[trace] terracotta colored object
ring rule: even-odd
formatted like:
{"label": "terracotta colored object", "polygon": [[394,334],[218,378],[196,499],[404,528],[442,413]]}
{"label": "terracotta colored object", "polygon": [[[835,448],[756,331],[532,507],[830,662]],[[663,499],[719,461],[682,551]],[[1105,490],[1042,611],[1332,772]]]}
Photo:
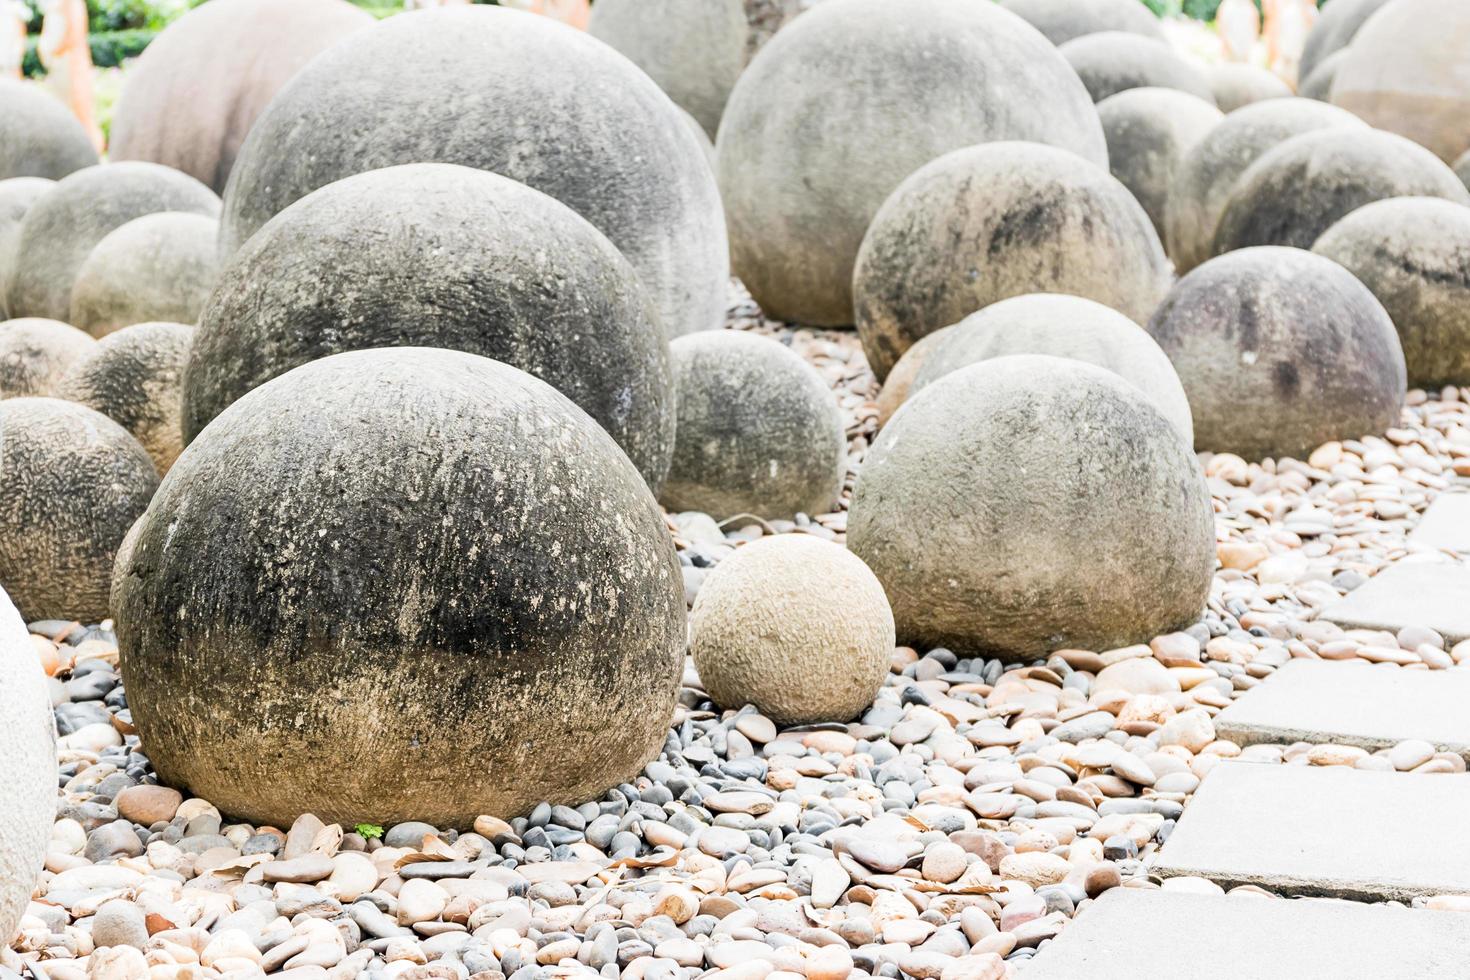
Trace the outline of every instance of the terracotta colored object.
{"label": "terracotta colored object", "polygon": [[1291,83],[1296,82],[1307,38],[1318,14],[1315,0],[1263,0],[1264,18],[1263,34],[1267,45],[1267,66],[1279,76]]}
{"label": "terracotta colored object", "polygon": [[85,0],[46,0],[42,5],[45,15],[38,45],[38,53],[42,64],[47,70],[47,83],[69,106],[86,131],[94,147],[101,149],[104,140],[95,118],[93,87],[94,71],[88,39],[88,15]]}

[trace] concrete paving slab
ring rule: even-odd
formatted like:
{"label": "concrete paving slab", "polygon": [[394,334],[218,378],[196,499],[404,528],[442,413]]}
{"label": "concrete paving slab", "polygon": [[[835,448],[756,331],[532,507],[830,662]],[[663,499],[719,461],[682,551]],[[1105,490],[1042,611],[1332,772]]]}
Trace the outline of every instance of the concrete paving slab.
{"label": "concrete paving slab", "polygon": [[1470,493],[1442,493],[1434,500],[1410,536],[1409,542],[1461,553],[1470,553]]}
{"label": "concrete paving slab", "polygon": [[1020,968],[1019,980],[1358,980],[1448,980],[1466,976],[1470,952],[1470,914],[1309,899],[1295,900],[1186,894],[1114,888],[1083,912],[1058,938],[1046,944],[1029,965]]}
{"label": "concrete paving slab", "polygon": [[1345,662],[1293,660],[1228,706],[1214,719],[1217,736],[1245,745],[1267,742],[1333,742],[1377,750],[1410,738],[1427,741],[1440,750],[1456,752],[1470,760],[1470,670],[1435,671],[1409,670],[1354,661]]}
{"label": "concrete paving slab", "polygon": [[1445,562],[1402,562],[1389,567],[1322,611],[1321,618],[1347,628],[1385,629],[1395,631],[1410,625],[1429,627],[1439,631],[1451,644],[1470,637],[1470,566]]}
{"label": "concrete paving slab", "polygon": [[1229,762],[1216,766],[1204,779],[1149,870],[1162,877],[1189,875],[1209,878],[1227,887],[1250,883],[1284,895],[1406,901],[1418,896],[1470,893],[1470,848],[1464,845],[1466,818],[1470,811],[1470,774],[1420,774],[1358,770],[1345,767],[1312,767]]}

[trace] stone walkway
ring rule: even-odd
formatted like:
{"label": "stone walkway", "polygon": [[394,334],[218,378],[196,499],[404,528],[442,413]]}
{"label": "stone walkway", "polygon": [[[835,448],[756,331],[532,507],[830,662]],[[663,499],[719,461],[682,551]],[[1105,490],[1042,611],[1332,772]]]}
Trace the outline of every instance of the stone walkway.
{"label": "stone walkway", "polygon": [[1410,627],[1431,628],[1451,643],[1470,638],[1470,567],[1446,561],[1424,561],[1398,564],[1387,569],[1322,612],[1323,619],[1349,629],[1356,628],[1395,631]]}

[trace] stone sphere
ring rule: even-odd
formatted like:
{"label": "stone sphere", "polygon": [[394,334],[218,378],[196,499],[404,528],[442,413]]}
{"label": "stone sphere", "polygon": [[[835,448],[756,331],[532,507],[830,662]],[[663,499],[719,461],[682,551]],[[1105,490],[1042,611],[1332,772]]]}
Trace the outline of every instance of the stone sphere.
{"label": "stone sphere", "polygon": [[743,0],[597,0],[588,22],[588,33],[625,55],[643,70],[681,107],[692,115],[713,139],[730,92],[744,67],[749,30]]}
{"label": "stone sphere", "polygon": [[1110,96],[1098,104],[1098,112],[1107,138],[1111,171],[1143,206],[1160,237],[1165,234],[1165,216],[1169,191],[1181,162],[1199,142],[1219,124],[1225,116],[1212,104],[1182,91],[1162,88],[1134,88]]}
{"label": "stone sphere", "polygon": [[1138,87],[1160,87],[1180,90],[1212,103],[1214,98],[1211,84],[1203,71],[1183,59],[1166,42],[1121,31],[1106,31],[1077,38],[1060,46],[1059,51],[1078,74],[1095,103],[1119,92]]}
{"label": "stone sphere", "polygon": [[1470,151],[1468,151],[1455,162],[1454,169],[1456,174],[1469,189],[1470,187]]}
{"label": "stone sphere", "polygon": [[352,35],[316,59],[284,87],[250,132],[227,192],[221,236],[222,255],[231,254],[275,214],[319,187],[357,173],[401,164],[439,162],[488,170],[528,185],[566,204],[606,235],[636,269],[671,337],[722,323],[729,270],[728,244],[718,187],[701,148],[670,100],[642,71],[610,47],[552,18],[496,6],[473,6],[424,11],[396,17]]}
{"label": "stone sphere", "polygon": [[1127,32],[1162,41],[1164,36],[1157,17],[1137,0],[1001,0],[1001,6],[1022,18],[1040,31],[1055,45],[1060,45],[1075,38],[1090,34],[1113,31]]}
{"label": "stone sphere", "polygon": [[1231,113],[1198,142],[1177,167],[1165,210],[1165,243],[1170,257],[1181,275],[1211,257],[1216,230],[1235,184],[1244,171],[1269,150],[1292,136],[1329,127],[1354,127],[1361,131],[1366,126],[1350,113],[1309,99],[1276,99]]}
{"label": "stone sphere", "polygon": [[1337,262],[1359,279],[1383,305],[1397,330],[1405,358],[1409,385],[1429,389],[1470,383],[1470,208],[1436,198],[1401,197],[1374,202],[1349,213],[1326,231],[1313,246],[1313,251]]}
{"label": "stone sphere", "polygon": [[87,168],[63,179],[33,204],[22,221],[15,270],[7,292],[7,309],[12,316],[29,316],[65,320],[70,314],[72,290],[78,274],[93,249],[111,232],[138,217],[166,210],[218,217],[220,200],[206,187],[189,176],[152,163],[128,162]]}
{"label": "stone sphere", "polygon": [[846,440],[835,395],[812,366],[780,342],[745,332],[721,329],[677,339],[670,345],[678,407],[673,463],[659,498],[669,511],[702,511],[720,521],[745,512],[768,518],[790,519],[795,513],[820,514],[835,509],[846,471]]}
{"label": "stone sphere", "polygon": [[98,154],[85,130],[63,102],[36,84],[0,77],[0,180],[18,177],[39,177],[57,180],[83,168],[98,164]]}
{"label": "stone sphere", "polygon": [[31,206],[37,199],[54,185],[54,181],[43,178],[21,177],[0,181],[0,319],[7,317],[6,296],[9,281],[13,273],[22,220]]}
{"label": "stone sphere", "polygon": [[914,382],[928,357],[938,349],[945,339],[956,328],[957,324],[936,330],[915,342],[901,355],[883,380],[876,403],[878,411],[878,424],[881,429],[908,398],[911,393]]}
{"label": "stone sphere", "polygon": [[1268,70],[1251,65],[1232,63],[1211,65],[1207,72],[1215,103],[1222,112],[1227,114],[1246,105],[1261,101],[1292,96],[1292,89],[1281,78]]}
{"label": "stone sphere", "polygon": [[878,575],[892,604],[899,642],[924,648],[942,645],[963,654],[1027,660],[1064,647],[1103,650],[1134,644],[1197,621],[1208,594],[1214,563],[1214,523],[1211,499],[1198,463],[1163,414],[1140,390],[1109,371],[1075,360],[1025,355],[991,359],[953,372],[914,396],[878,435],[859,473],[849,514],[848,546]]}
{"label": "stone sphere", "polygon": [[89,254],[77,273],[70,300],[70,323],[100,338],[124,327],[145,322],[196,323],[218,275],[218,219],[201,214],[162,211],[129,221],[106,235]]}
{"label": "stone sphere", "polygon": [[1097,300],[1142,323],[1171,286],[1172,271],[1146,212],[1122,184],[1104,170],[1065,151],[1033,143],[992,143],[951,152],[922,168],[906,179],[883,205],[863,241],[854,275],[859,331],[870,364],[880,381],[912,342],[1000,299],[1037,292],[1067,293]]}
{"label": "stone sphere", "polygon": [[1293,136],[1262,155],[1237,179],[1216,230],[1213,250],[1216,255],[1249,246],[1276,245],[1310,248],[1317,238],[1344,215],[1372,201],[1399,196],[1432,196],[1470,205],[1470,192],[1449,167],[1424,148],[1404,138],[1379,130],[1333,128]]}
{"label": "stone sphere", "polygon": [[1332,88],[1338,69],[1346,58],[1347,49],[1340,49],[1319,62],[1310,74],[1302,74],[1298,87],[1298,96],[1326,102],[1330,100]]}
{"label": "stone sphere", "polygon": [[189,174],[222,194],[240,148],[252,126],[278,91],[315,56],[353,31],[375,23],[371,15],[344,0],[211,0],[170,24],[128,68],[113,118],[109,154],[112,161],[141,160],[165,165]]}
{"label": "stone sphere", "polygon": [[0,706],[8,731],[6,752],[0,758],[0,805],[4,830],[0,852],[0,934],[15,937],[20,917],[25,912],[41,872],[56,813],[56,779],[57,765],[55,726],[46,679],[25,624],[4,590],[0,590],[0,655],[3,659],[4,683],[0,683]]}
{"label": "stone sphere", "polygon": [[605,237],[569,207],[531,187],[487,171],[443,164],[420,164],[369,171],[326,186],[285,209],[226,262],[205,309],[184,381],[183,426],[186,443],[244,393],[308,361],[343,351],[377,347],[443,347],[487,356],[527,371],[557,388],[605,427],[655,489],[667,473],[674,446],[674,398],[667,345],[656,309],[631,265]]}
{"label": "stone sphere", "polygon": [[58,386],[58,394],[107,415],[134,436],[148,453],[159,473],[166,474],[183,448],[180,418],[181,381],[196,328],[178,323],[156,322],[131,325],[108,335],[74,363]]}
{"label": "stone sphere", "polygon": [[1380,434],[1396,423],[1406,390],[1405,361],[1392,321],[1372,293],[1347,270],[1320,256],[1294,248],[1260,247],[1238,250],[1206,262],[1180,280],[1146,327],[1170,358],[1188,394],[1194,420],[1196,450],[1235,453],[1251,461],[1274,456],[1304,459],[1323,442]]}
{"label": "stone sphere", "polygon": [[1428,148],[1448,163],[1470,149],[1470,5],[1460,0],[1400,0],[1386,5],[1362,24],[1335,75],[1331,91],[1331,102],[1357,114],[1369,124],[1404,136]]}
{"label": "stone sphere", "polygon": [[71,366],[94,350],[97,342],[91,336],[65,323],[41,318],[21,318],[0,322],[0,399],[34,396],[61,396],[59,389],[62,379]]}
{"label": "stone sphere", "polygon": [[1034,354],[1079,360],[1113,372],[1142,391],[1158,407],[1188,446],[1193,446],[1193,426],[1189,403],[1183,387],[1167,356],[1145,330],[1127,317],[1099,303],[1073,295],[1035,294],[1008,299],[991,305],[941,332],[943,341],[922,361],[910,386],[909,398],[943,377],[972,364],[1004,356]]}
{"label": "stone sphere", "polygon": [[181,455],[145,516],[116,590],[122,668],[136,725],[162,782],[204,797],[232,817],[284,827],[305,811],[335,823],[425,821],[441,827],[468,827],[480,813],[512,818],[542,800],[580,805],[636,774],[662,747],[679,689],[687,625],[680,569],[663,517],[638,472],[608,435],[571,401],[524,372],[477,355],[421,347],[349,352],[318,360],[263,385],[231,406]]}
{"label": "stone sphere", "polygon": [[1105,140],[1086,92],[1056,50],[1029,24],[991,3],[968,0],[824,0],[782,29],[745,70],[730,97],[717,147],[719,177],[729,220],[734,270],[767,315],[812,325],[853,324],[853,268],[864,234],[885,199],[913,171],[951,150],[996,140],[1026,140],[1069,149],[1101,167],[1106,164]]}
{"label": "stone sphere", "polygon": [[85,406],[49,398],[16,398],[0,402],[0,522],[0,582],[28,621],[56,619],[95,623],[109,616],[109,588],[115,553],[132,523],[143,513],[159,483],[155,467],[141,445],[115,422]]}
{"label": "stone sphere", "polygon": [[1331,57],[1348,46],[1367,19],[1389,0],[1333,0],[1322,6],[1321,11],[1307,36],[1299,62],[1299,77],[1305,79]]}
{"label": "stone sphere", "polygon": [[864,562],[842,546],[803,533],[764,537],[739,548],[715,567],[700,589],[691,613],[691,652],[699,676],[715,705],[736,710],[749,703],[781,726],[849,721],[870,706],[887,676],[895,644],[894,617],[881,584]]}

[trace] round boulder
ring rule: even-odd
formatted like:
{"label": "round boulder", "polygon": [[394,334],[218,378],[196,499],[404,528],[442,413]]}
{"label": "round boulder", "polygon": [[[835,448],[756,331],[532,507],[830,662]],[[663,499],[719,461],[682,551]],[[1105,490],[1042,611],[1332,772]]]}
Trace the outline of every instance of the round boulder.
{"label": "round boulder", "polygon": [[170,24],[129,67],[112,122],[109,156],[113,161],[140,160],[167,165],[192,176],[222,194],[244,138],[276,93],[311,59],[353,31],[375,23],[371,15],[344,0],[211,0]]}
{"label": "round boulder", "polygon": [[1026,140],[1069,149],[1099,166],[1106,164],[1105,140],[1086,92],[1056,50],[1029,24],[991,3],[968,0],[824,0],[782,29],[745,70],[730,97],[717,149],[719,177],[729,220],[734,270],[767,315],[812,325],[853,324],[853,268],[864,234],[885,199],[916,169],[951,150],[996,140]]}
{"label": "round boulder", "polygon": [[1110,96],[1098,104],[1098,112],[1107,138],[1111,171],[1143,206],[1159,235],[1165,235],[1165,215],[1169,191],[1181,161],[1225,117],[1215,106],[1185,92],[1163,88],[1134,88]]}
{"label": "round boulder", "polygon": [[98,164],[98,155],[85,130],[63,102],[36,84],[0,77],[0,180],[18,177],[39,177],[57,180],[83,168]]}
{"label": "round boulder", "polygon": [[166,474],[183,448],[180,420],[181,380],[196,328],[178,323],[157,322],[130,325],[107,336],[73,364],[58,386],[58,394],[108,416],[132,434],[147,451],[160,474]]}
{"label": "round boulder", "polygon": [[8,316],[5,299],[15,262],[22,220],[31,206],[44,193],[54,185],[54,181],[44,178],[22,177],[0,181],[0,320]]}
{"label": "round boulder", "polygon": [[134,219],[107,234],[88,255],[77,274],[70,298],[70,322],[99,338],[123,327],[146,322],[195,323],[216,279],[218,220],[199,213],[161,212]]}
{"label": "round boulder", "polygon": [[683,337],[670,344],[678,406],[674,458],[659,500],[671,511],[702,511],[720,521],[745,512],[768,518],[790,519],[795,513],[818,514],[833,511],[845,476],[846,438],[835,396],[812,366],[778,341],[741,331],[720,330]]}
{"label": "round boulder", "polygon": [[854,274],[858,327],[869,362],[880,381],[912,342],[1000,299],[1037,292],[1073,294],[1097,300],[1142,323],[1171,286],[1172,272],[1147,213],[1121,183],[1105,171],[1065,151],[1035,143],[988,143],[948,153],[912,174],[885,203],[864,238]]}
{"label": "round boulder", "polygon": [[1156,87],[1177,89],[1212,103],[1214,98],[1211,84],[1203,71],[1181,58],[1166,42],[1121,31],[1107,31],[1080,37],[1065,43],[1058,50],[1078,74],[1095,103],[1119,92],[1138,87]]}
{"label": "round boulder", "polygon": [[1170,358],[1187,392],[1194,417],[1195,447],[1202,451],[1235,453],[1251,461],[1274,456],[1303,459],[1324,442],[1381,433],[1396,423],[1406,390],[1405,361],[1392,321],[1372,293],[1347,270],[1320,256],[1294,248],[1260,247],[1239,250],[1206,262],[1179,281],[1146,328]]}
{"label": "round boulder", "polygon": [[1168,254],[1181,275],[1211,257],[1215,233],[1236,181],[1249,166],[1276,145],[1296,135],[1330,127],[1354,127],[1361,130],[1366,126],[1349,112],[1318,102],[1294,98],[1269,101],[1233,112],[1202,138],[1177,166],[1165,210],[1165,237]]}
{"label": "round boulder", "polygon": [[1390,0],[1332,0],[1321,7],[1321,11],[1308,33],[1299,62],[1299,77],[1304,79],[1320,68],[1325,61],[1346,48],[1366,21]]}
{"label": "round boulder", "polygon": [[230,255],[274,215],[317,188],[351,175],[401,164],[439,162],[493,171],[561,201],[596,227],[626,256],[647,289],[670,337],[717,326],[723,319],[729,264],[727,238],[718,187],[701,147],[670,100],[647,75],[610,47],[549,17],[497,6],[465,6],[398,16],[350,36],[316,59],[285,86],[253,128],[239,156],[226,198],[221,235],[222,255]]}
{"label": "round boulder", "polygon": [[1140,390],[1109,371],[1076,360],[1025,355],[991,359],[950,373],[914,396],[878,435],[858,475],[849,517],[848,546],[876,573],[892,604],[899,642],[922,648],[944,646],[963,654],[1028,660],[1065,647],[1104,650],[1134,644],[1197,621],[1208,593],[1214,564],[1214,523],[1211,499],[1198,463],[1160,410]]}
{"label": "round boulder", "polygon": [[551,387],[508,365],[458,351],[400,348],[349,352],[312,362],[262,386],[235,403],[179,458],[146,515],[116,589],[122,669],[135,722],[162,782],[206,798],[234,818],[286,827],[304,811],[347,826],[368,816],[385,825],[412,819],[464,829],[481,813],[513,818],[543,799],[577,805],[634,776],[662,747],[677,696],[687,629],[680,567],[661,513],[635,467],[597,423]]}
{"label": "round boulder", "polygon": [[1113,31],[1127,32],[1162,41],[1164,36],[1157,17],[1137,0],[1001,0],[1001,6],[1025,20],[1040,31],[1055,45],[1060,45],[1075,38],[1090,34]]}
{"label": "round boulder", "polygon": [[945,338],[954,330],[955,324],[932,332],[913,343],[896,361],[883,380],[876,404],[878,411],[878,424],[881,429],[910,395],[915,379],[928,357],[939,348]]}
{"label": "round boulder", "polygon": [[1340,49],[1320,61],[1310,74],[1302,73],[1298,88],[1298,95],[1302,97],[1325,102],[1330,101],[1331,91],[1338,69],[1346,58],[1347,49]]}
{"label": "round boulder", "polygon": [[1383,305],[1397,330],[1405,358],[1409,385],[1430,389],[1470,383],[1470,208],[1436,198],[1401,197],[1375,202],[1355,210],[1330,227],[1314,244],[1313,251],[1337,262],[1359,279]]}
{"label": "round boulder", "polygon": [[329,185],[286,208],[226,262],[203,314],[184,382],[183,426],[186,443],[243,394],[292,368],[337,352],[376,347],[443,347],[487,356],[525,370],[552,385],[592,415],[615,438],[655,489],[667,473],[674,446],[674,407],[667,344],[656,310],[629,262],[592,225],[562,203],[528,186],[487,171],[442,164],[417,164],[371,171]]}
{"label": "round boulder", "polygon": [[159,482],[155,467],[141,445],[115,422],[85,406],[49,398],[16,398],[0,402],[0,486],[5,487],[5,507],[0,528],[0,582],[28,621],[56,619],[97,623],[109,615],[109,588],[115,553],[132,523],[144,512]]}
{"label": "round boulder", "polygon": [[1292,96],[1292,90],[1281,78],[1268,70],[1251,65],[1232,63],[1224,63],[1210,66],[1207,73],[1216,105],[1224,113],[1229,113],[1246,105],[1261,101]]}
{"label": "round boulder", "polygon": [[1113,372],[1143,391],[1167,418],[1187,445],[1193,446],[1193,428],[1189,403],[1182,385],[1167,356],[1144,329],[1124,315],[1097,302],[1075,296],[1036,294],[1007,299],[989,306],[939,333],[944,340],[923,359],[910,386],[910,398],[937,380],[971,364],[1009,355],[1037,354],[1079,360]]}
{"label": "round boulder", "polygon": [[7,307],[11,315],[65,320],[70,314],[72,290],[82,266],[93,250],[109,233],[135,219],[154,212],[175,211],[217,217],[221,203],[206,186],[182,173],[150,163],[128,162],[87,168],[63,179],[33,204],[22,221],[14,274],[8,288]]}
{"label": "round boulder", "polygon": [[805,534],[783,534],[759,539],[740,548],[717,565],[700,588],[691,613],[691,652],[699,676],[715,705],[732,710],[751,704],[781,726],[849,721],[870,706],[888,674],[895,641],[894,618],[881,584],[868,567],[845,547]]}
{"label": "round boulder", "polygon": [[57,766],[55,726],[47,683],[25,624],[7,594],[0,589],[0,677],[0,710],[7,724],[6,752],[0,756],[0,807],[5,829],[5,845],[0,850],[0,934],[13,937],[41,873],[56,812],[56,778]]}
{"label": "round boulder", "polygon": [[96,341],[88,334],[62,322],[39,318],[20,318],[0,323],[0,399],[33,396],[63,396],[59,385],[70,367],[95,349]]}

